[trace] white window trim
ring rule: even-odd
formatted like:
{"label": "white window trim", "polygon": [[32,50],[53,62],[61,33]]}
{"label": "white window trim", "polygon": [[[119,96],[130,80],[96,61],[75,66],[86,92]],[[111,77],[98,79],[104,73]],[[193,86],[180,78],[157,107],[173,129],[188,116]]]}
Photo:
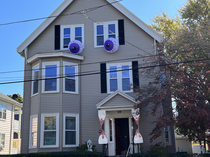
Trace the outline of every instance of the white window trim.
{"label": "white window trim", "polygon": [[[78,83],[79,79],[78,81],[79,77],[77,76],[78,74],[78,63],[67,62],[63,62],[63,77],[64,75],[63,82],[63,93],[64,93],[78,94]],[[67,91],[65,91],[65,65],[74,66],[75,68],[75,76],[76,74],[75,79],[75,92]]]}
{"label": "white window trim", "polygon": [[[0,118],[1,121],[5,121],[7,118],[7,105],[6,105],[0,104],[1,105],[2,105],[2,108],[0,108],[0,112],[2,112],[2,118]],[[4,119],[3,117],[3,112],[4,114],[3,109],[4,106],[6,106],[6,118]]]}
{"label": "white window trim", "polygon": [[[32,122],[33,118],[37,118],[37,132],[38,130],[38,115],[34,115],[30,117],[30,127],[29,140],[29,149],[33,148],[37,148],[37,145],[35,146],[32,145]],[[37,138],[38,140],[38,137]],[[37,142],[38,142],[38,141],[37,140]]]}
{"label": "white window trim", "polygon": [[[60,61],[54,61],[52,62],[43,62],[42,65],[42,93],[55,93],[59,92],[59,88],[60,88],[59,84],[60,80],[59,78],[60,74]],[[56,86],[56,90],[54,91],[45,91],[45,66],[47,65],[57,65],[57,81],[56,79],[57,83]]]}
{"label": "white window trim", "polygon": [[[32,81],[31,96],[34,96],[39,94],[39,83],[38,83],[38,92],[34,94],[33,94],[33,89],[34,89],[33,83],[34,83],[34,71],[35,69],[39,68],[39,74],[40,74],[40,68],[39,68],[39,63],[33,66],[32,68],[32,79],[33,81]],[[39,76],[38,76],[38,79],[39,79]],[[39,82],[39,81],[38,82]]]}
{"label": "white window trim", "polygon": [[[3,150],[5,148],[6,138],[6,133],[4,132],[0,132],[0,134],[1,135],[4,134],[5,136]],[[1,147],[1,139],[2,137],[0,136],[0,145]],[[1,148],[0,150],[1,152]]]}
{"label": "white window trim", "polygon": [[[41,129],[40,144],[40,148],[52,148],[59,147],[59,113],[52,113],[48,114],[41,114]],[[56,145],[44,145],[44,121],[45,117],[51,117],[54,116],[56,117]]]}
{"label": "white window trim", "polygon": [[[75,147],[79,146],[79,133],[80,135],[79,130],[79,114],[65,113],[63,115],[63,125],[64,123],[63,128],[63,147]],[[65,126],[66,122],[65,124],[66,117],[75,117],[76,119],[76,145],[66,145],[65,142]]]}
{"label": "white window trim", "polygon": [[122,71],[121,71],[122,69],[118,67],[122,67],[124,65],[129,65],[129,70],[130,68],[129,72],[130,84],[133,84],[132,68],[132,63],[130,62],[126,62],[122,63],[111,63],[106,65],[107,77],[107,93],[112,93],[116,91],[110,91],[110,67],[113,66],[117,66],[117,76],[118,90],[122,90],[121,91],[126,93],[133,92],[132,86],[129,88],[132,88],[128,91],[123,91],[122,88]]}
{"label": "white window trim", "polygon": [[115,32],[116,38],[119,42],[118,26],[118,21],[111,21],[107,22],[100,22],[94,23],[94,48],[100,47],[104,47],[104,45],[97,46],[97,25],[103,25],[104,31],[104,43],[108,38],[108,34],[109,36],[108,31],[108,25],[111,24],[115,24]]}
{"label": "white window trim", "polygon": [[84,47],[84,24],[77,24],[75,25],[62,25],[61,28],[61,32],[60,30],[61,34],[60,42],[61,44],[61,50],[68,50],[68,48],[63,48],[63,39],[64,37],[63,38],[64,28],[70,28],[71,30],[70,34],[71,36],[71,41],[74,40],[75,40],[75,27],[82,27],[82,42]]}
{"label": "white window trim", "polygon": [[[165,144],[171,146],[172,144],[171,131],[171,130],[170,126],[167,126],[168,136],[168,138],[169,142]],[[165,141],[166,143],[166,138]]]}

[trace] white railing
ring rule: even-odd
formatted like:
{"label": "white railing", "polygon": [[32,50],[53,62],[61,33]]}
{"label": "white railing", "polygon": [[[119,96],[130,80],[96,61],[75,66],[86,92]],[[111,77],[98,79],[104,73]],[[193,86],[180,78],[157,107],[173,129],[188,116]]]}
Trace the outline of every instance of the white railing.
{"label": "white railing", "polygon": [[19,121],[15,120],[14,121],[14,131],[20,131],[20,128]]}

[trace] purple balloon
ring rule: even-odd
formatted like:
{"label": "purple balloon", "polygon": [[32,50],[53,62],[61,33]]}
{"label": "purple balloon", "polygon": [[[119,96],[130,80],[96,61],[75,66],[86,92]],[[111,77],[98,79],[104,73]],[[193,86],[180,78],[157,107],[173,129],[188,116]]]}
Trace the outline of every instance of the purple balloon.
{"label": "purple balloon", "polygon": [[112,41],[110,40],[106,40],[104,44],[104,46],[107,51],[111,51],[112,50],[114,46]]}
{"label": "purple balloon", "polygon": [[71,43],[69,46],[69,51],[74,54],[76,54],[80,51],[80,47],[79,44],[75,43]]}

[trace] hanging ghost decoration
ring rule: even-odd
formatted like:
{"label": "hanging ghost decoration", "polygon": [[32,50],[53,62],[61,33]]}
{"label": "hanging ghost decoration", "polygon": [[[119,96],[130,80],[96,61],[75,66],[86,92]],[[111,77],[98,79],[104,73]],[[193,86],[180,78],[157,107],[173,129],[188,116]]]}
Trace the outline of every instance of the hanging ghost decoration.
{"label": "hanging ghost decoration", "polygon": [[104,132],[104,130],[102,130],[98,140],[99,145],[100,144],[107,144],[108,142],[107,138]]}
{"label": "hanging ghost decoration", "polygon": [[139,108],[134,109],[133,107],[132,111],[132,115],[137,125],[138,125],[140,114]]}
{"label": "hanging ghost decoration", "polygon": [[137,128],[136,133],[134,137],[134,143],[143,143],[143,138],[140,133],[138,129]]}

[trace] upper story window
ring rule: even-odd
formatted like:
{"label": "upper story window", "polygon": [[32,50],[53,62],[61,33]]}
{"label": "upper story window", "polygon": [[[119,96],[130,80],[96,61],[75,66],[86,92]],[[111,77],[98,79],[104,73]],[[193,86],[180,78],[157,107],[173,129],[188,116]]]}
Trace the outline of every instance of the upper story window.
{"label": "upper story window", "polygon": [[0,133],[0,148],[2,145],[2,148],[5,148],[5,133]]}
{"label": "upper story window", "polygon": [[74,147],[79,146],[79,114],[69,114],[65,113],[64,116],[63,121],[64,119],[63,125],[64,123],[63,132],[63,143],[64,147]]}
{"label": "upper story window", "polygon": [[73,93],[78,94],[78,75],[77,77],[78,73],[78,64],[76,63],[64,62],[63,65],[64,78],[63,81],[63,88],[64,92]]}
{"label": "upper story window", "polygon": [[32,96],[38,93],[39,79],[38,81],[39,77],[39,64],[38,64],[34,66],[33,65],[32,72]]}
{"label": "upper story window", "polygon": [[50,92],[48,93],[53,92],[59,92],[59,78],[56,77],[59,77],[59,70],[60,62],[58,61],[56,62],[44,62],[42,65],[43,70],[42,71],[42,78],[43,76],[42,85],[42,92],[45,93]]}
{"label": "upper story window", "polygon": [[107,87],[108,93],[110,93],[116,91],[118,89],[125,92],[133,92],[133,90],[131,88],[131,84],[133,83],[132,74],[132,64],[131,62],[127,62],[125,63],[115,63],[107,64]]}
{"label": "upper story window", "polygon": [[69,42],[73,41],[74,40],[78,40],[82,43],[84,44],[84,24],[79,24],[81,25],[65,25],[61,26],[61,49],[67,49],[68,47]]}
{"label": "upper story window", "polygon": [[97,47],[101,47],[103,46],[105,41],[109,38],[117,38],[118,40],[118,23],[117,21],[114,21],[110,22],[106,22],[94,23],[94,31],[95,37],[94,42],[94,46]]}
{"label": "upper story window", "polygon": [[0,104],[0,119],[6,119],[6,112],[7,108],[6,105],[4,105]]}
{"label": "upper story window", "polygon": [[38,121],[38,117],[36,114],[35,116],[31,116],[30,121],[30,133],[29,144],[29,148],[37,148],[37,129]]}
{"label": "upper story window", "polygon": [[42,114],[41,117],[41,137],[40,144],[42,148],[46,147],[58,147],[59,143],[59,114],[57,113],[53,113],[51,114]]}

